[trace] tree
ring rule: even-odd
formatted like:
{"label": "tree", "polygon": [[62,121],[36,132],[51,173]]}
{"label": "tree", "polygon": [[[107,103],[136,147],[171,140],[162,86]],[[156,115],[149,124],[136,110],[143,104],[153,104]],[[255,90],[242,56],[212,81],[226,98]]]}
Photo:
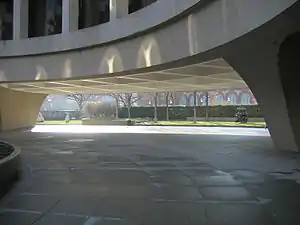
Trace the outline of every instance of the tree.
{"label": "tree", "polygon": [[157,110],[158,98],[158,94],[156,91],[153,95],[154,101],[154,121],[157,122],[158,120]]}
{"label": "tree", "polygon": [[110,94],[110,96],[114,98],[116,102],[116,117],[118,117],[118,108],[120,104],[127,108],[128,112],[128,117],[130,120],[131,116],[131,108],[135,103],[139,101],[141,97],[135,93],[124,93],[122,94]]}
{"label": "tree", "polygon": [[113,116],[115,107],[113,103],[105,101],[101,102],[90,102],[86,104],[85,105],[83,111],[85,115],[86,116],[90,118],[101,117],[108,117]]}
{"label": "tree", "polygon": [[109,96],[114,98],[115,100],[115,112],[116,120],[119,120],[119,112],[120,98],[120,94],[109,94]]}
{"label": "tree", "polygon": [[91,99],[92,95],[93,94],[69,94],[68,96],[68,100],[69,99],[76,102],[78,107],[81,112],[82,110],[84,105]]}
{"label": "tree", "polygon": [[194,117],[194,123],[198,122],[197,121],[197,107],[196,109],[197,105],[197,93],[195,90],[193,93],[193,97],[194,103],[193,101],[194,110],[194,114],[193,119]]}
{"label": "tree", "polygon": [[169,121],[169,106],[170,104],[174,104],[174,97],[172,93],[173,92],[166,92],[164,93],[165,97],[166,111],[166,120]]}
{"label": "tree", "polygon": [[209,117],[208,113],[209,99],[209,94],[207,91],[205,94],[205,118],[207,122],[208,120],[208,115]]}

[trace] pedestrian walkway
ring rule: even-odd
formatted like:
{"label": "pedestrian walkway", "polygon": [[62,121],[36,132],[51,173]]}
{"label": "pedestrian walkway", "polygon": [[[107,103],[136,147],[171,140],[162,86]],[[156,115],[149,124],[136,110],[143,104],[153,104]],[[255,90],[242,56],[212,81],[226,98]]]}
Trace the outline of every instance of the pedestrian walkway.
{"label": "pedestrian walkway", "polygon": [[300,220],[299,212],[300,204],[298,200],[300,196],[300,172],[297,167],[300,161],[300,157],[291,153],[277,153],[273,151],[270,139],[264,132],[252,131],[254,135],[226,135],[237,131],[214,130],[219,135],[212,135],[204,129],[196,135],[189,135],[176,129],[175,134],[162,134],[165,128],[149,128],[158,132],[138,134],[134,132],[130,133],[106,132],[80,134],[19,132],[2,135],[2,139],[12,142],[22,147],[22,177],[15,187],[0,203],[0,224],[11,225],[104,225],[112,224],[117,225],[161,225],[204,224],[215,225],[226,224],[230,225],[299,224]]}

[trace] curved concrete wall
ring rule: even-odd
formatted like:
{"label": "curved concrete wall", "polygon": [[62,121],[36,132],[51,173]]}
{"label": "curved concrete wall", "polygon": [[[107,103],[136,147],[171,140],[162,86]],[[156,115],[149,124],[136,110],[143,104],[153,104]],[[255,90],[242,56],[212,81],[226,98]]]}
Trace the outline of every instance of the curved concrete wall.
{"label": "curved concrete wall", "polygon": [[[215,0],[202,7],[196,8],[187,16],[173,23],[131,39],[121,40],[112,44],[103,45],[96,47],[83,49],[54,54],[47,54],[36,56],[13,57],[0,59],[0,79],[2,82],[9,81],[24,81],[58,79],[77,79],[81,77],[99,76],[111,73],[129,71],[140,68],[150,67],[156,65],[163,65],[167,63],[186,58],[220,46],[241,36],[249,32],[262,25],[276,16],[292,5],[297,0],[273,0],[271,4],[269,0]],[[83,35],[81,39],[82,43],[88,43],[92,38],[88,30],[98,28],[90,28],[78,32]],[[147,9],[139,11],[136,15],[142,14]],[[148,10],[156,6],[154,2],[153,6],[149,6]],[[156,12],[150,15],[156,18]],[[57,38],[53,36],[43,38]],[[129,28],[130,24],[124,28]],[[123,23],[120,19],[119,23]],[[48,45],[52,45],[51,41]]]}
{"label": "curved concrete wall", "polygon": [[74,31],[69,33],[65,33],[41,37],[17,40],[2,42],[0,42],[0,48],[2,47],[0,53],[0,57],[19,56],[51,53],[84,48],[107,43],[128,37],[132,35],[146,31],[148,29],[153,28],[181,14],[188,9],[200,2],[206,2],[211,0],[160,0],[140,10],[119,19],[111,19],[111,21],[100,25]]}
{"label": "curved concrete wall", "polygon": [[41,105],[45,99],[46,95],[42,94],[36,94],[32,93],[20,92],[5,88],[1,87],[0,90],[0,131],[13,130],[23,128],[29,128],[33,127],[36,123],[36,121]]}

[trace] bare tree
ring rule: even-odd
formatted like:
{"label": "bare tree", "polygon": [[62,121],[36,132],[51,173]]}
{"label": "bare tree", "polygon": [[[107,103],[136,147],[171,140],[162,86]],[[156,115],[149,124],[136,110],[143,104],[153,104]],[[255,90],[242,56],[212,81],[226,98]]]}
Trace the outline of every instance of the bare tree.
{"label": "bare tree", "polygon": [[111,94],[110,96],[114,97],[116,101],[116,103],[117,107],[120,103],[125,107],[127,108],[128,112],[128,117],[130,120],[131,116],[131,109],[134,104],[140,100],[140,96],[134,93],[125,93],[123,94]]}
{"label": "bare tree", "polygon": [[[170,99],[170,95],[173,96],[172,93],[168,92],[166,92],[164,93],[165,97],[166,111],[166,120],[169,121],[169,105],[170,101],[169,103]],[[170,103],[173,103],[173,99],[172,102]]]}
{"label": "bare tree", "polygon": [[127,108],[128,112],[128,118],[131,118],[131,108],[138,100],[139,102],[140,96],[136,95],[133,93],[124,93],[126,94],[121,94],[120,97],[120,102]]}
{"label": "bare tree", "polygon": [[193,102],[194,100],[193,104],[194,108],[194,112],[193,119],[195,124],[197,121],[197,91],[194,91],[193,94]]}
{"label": "bare tree", "polygon": [[81,112],[82,110],[84,105],[91,99],[92,95],[93,94],[69,94],[68,97],[68,99],[72,100],[76,102],[78,107]]}
{"label": "bare tree", "polygon": [[119,94],[109,94],[109,96],[114,98],[115,100],[115,114],[116,120],[119,120],[119,105],[120,99]]}
{"label": "bare tree", "polygon": [[105,101],[101,101],[103,102],[90,102],[86,104],[85,105],[83,111],[85,115],[86,116],[90,118],[103,117],[109,117],[113,116],[115,107],[114,103],[109,102]]}
{"label": "bare tree", "polygon": [[209,99],[209,94],[207,91],[205,94],[205,118],[207,122],[208,120],[208,115],[209,117],[208,113]]}
{"label": "bare tree", "polygon": [[154,122],[157,122],[158,120],[157,106],[158,104],[158,94],[156,91],[153,95],[154,101]]}

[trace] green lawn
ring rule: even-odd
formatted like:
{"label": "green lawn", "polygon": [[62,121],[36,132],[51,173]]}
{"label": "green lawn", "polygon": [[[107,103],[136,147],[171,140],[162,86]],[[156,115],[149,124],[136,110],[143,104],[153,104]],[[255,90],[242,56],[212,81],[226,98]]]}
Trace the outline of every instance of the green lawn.
{"label": "green lawn", "polygon": [[[36,124],[47,125],[64,125],[68,124],[64,121],[45,121],[43,122],[39,122]],[[82,121],[80,120],[72,120],[68,123],[70,124],[77,125],[82,124]]]}
{"label": "green lawn", "polygon": [[159,121],[156,123],[152,121],[150,122],[146,122],[143,124],[148,125],[169,125],[188,126],[192,126],[190,125],[197,126],[222,126],[235,127],[239,126],[246,127],[265,127],[265,123],[263,122],[250,122],[243,124],[244,123],[228,122],[222,122],[214,121],[216,122],[203,121],[199,121],[196,123],[195,123],[192,121]]}
{"label": "green lawn", "polygon": [[[245,124],[233,122],[215,122],[197,121],[199,122],[195,123],[192,121],[158,121],[156,124],[153,120],[148,122],[144,122],[140,124],[149,125],[164,125],[166,126],[171,125],[176,126],[174,125],[181,126],[220,126],[237,127],[241,127],[239,126],[246,127],[265,127],[265,123],[263,122],[249,122]],[[65,121],[45,121],[42,123],[38,123],[36,124],[53,125],[66,125]],[[82,124],[82,120],[71,120],[69,124],[71,125],[74,124],[78,125]],[[134,120],[136,119],[131,119]]]}

